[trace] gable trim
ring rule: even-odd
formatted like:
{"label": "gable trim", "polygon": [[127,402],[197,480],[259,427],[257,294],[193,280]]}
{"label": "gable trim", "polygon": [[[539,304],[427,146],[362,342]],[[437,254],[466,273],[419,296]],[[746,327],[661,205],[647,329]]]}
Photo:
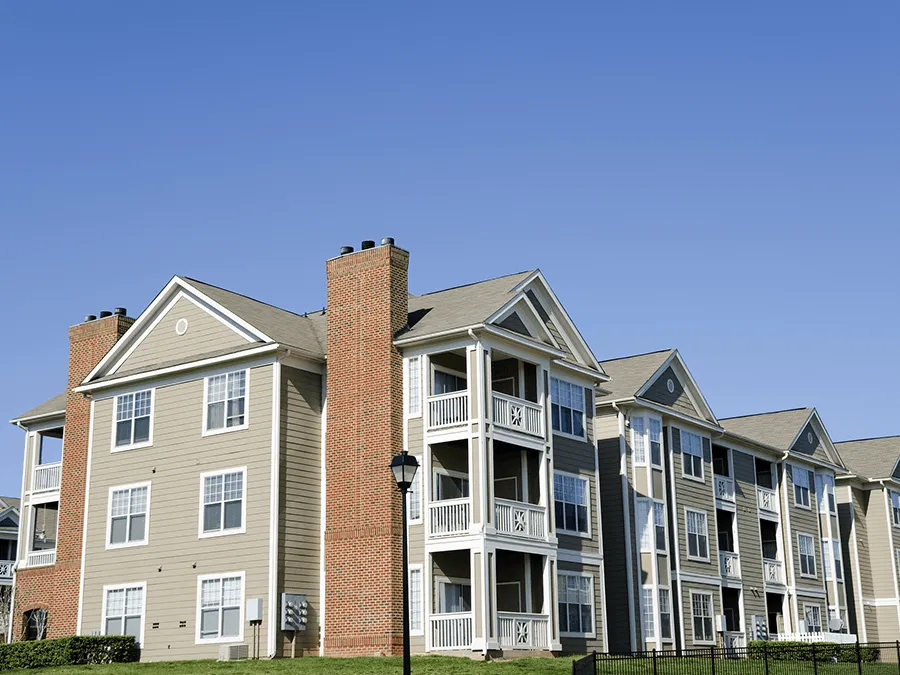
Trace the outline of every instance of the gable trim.
{"label": "gable trim", "polygon": [[558,343],[541,320],[537,311],[533,304],[524,292],[525,291],[521,291],[485,320],[484,324],[498,324],[515,311],[518,304],[524,301],[533,321],[534,326],[538,329],[553,347],[561,349]]}
{"label": "gable trim", "polygon": [[[689,387],[685,387],[684,390],[695,409],[706,415],[718,429],[718,420],[705,398],[697,383],[691,374],[679,352],[676,348],[668,358],[660,365],[635,394],[636,399],[642,397],[646,392],[674,361],[684,374],[688,382]],[[694,391],[699,398],[699,402],[695,396]]]}
{"label": "gable trim", "polygon": [[817,435],[819,435],[826,455],[828,456],[830,462],[823,462],[827,465],[833,463],[832,465],[841,469],[846,470],[842,459],[835,445],[831,439],[816,409],[814,407],[788,446],[788,452],[796,444],[807,427],[812,424]]}

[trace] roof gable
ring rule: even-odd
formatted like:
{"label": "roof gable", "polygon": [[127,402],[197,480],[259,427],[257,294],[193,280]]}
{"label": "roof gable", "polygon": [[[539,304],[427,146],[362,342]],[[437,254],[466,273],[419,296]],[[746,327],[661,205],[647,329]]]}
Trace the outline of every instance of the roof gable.
{"label": "roof gable", "polygon": [[900,436],[887,437],[846,441],[835,443],[845,466],[853,473],[864,479],[881,479],[889,477],[900,480]]}
{"label": "roof gable", "polygon": [[806,455],[816,460],[843,466],[843,462],[816,410],[813,407],[806,422],[791,443],[790,448],[791,452],[801,455]]}
{"label": "roof gable", "polygon": [[720,423],[728,432],[779,450],[783,452],[789,451],[800,457],[806,456],[813,460],[843,466],[843,462],[816,410],[812,408],[799,408],[723,419]]}

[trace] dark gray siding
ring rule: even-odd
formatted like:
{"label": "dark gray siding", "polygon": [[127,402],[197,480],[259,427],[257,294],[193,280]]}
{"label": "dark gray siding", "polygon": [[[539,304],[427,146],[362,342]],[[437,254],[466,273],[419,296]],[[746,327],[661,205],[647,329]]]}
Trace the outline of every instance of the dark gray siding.
{"label": "dark gray siding", "polygon": [[[694,417],[701,417],[700,413],[695,409],[686,392],[683,385],[670,366],[658,377],[645,393],[643,398],[668,406],[678,411]],[[674,392],[670,393],[667,387],[667,383],[670,378],[674,384]]]}

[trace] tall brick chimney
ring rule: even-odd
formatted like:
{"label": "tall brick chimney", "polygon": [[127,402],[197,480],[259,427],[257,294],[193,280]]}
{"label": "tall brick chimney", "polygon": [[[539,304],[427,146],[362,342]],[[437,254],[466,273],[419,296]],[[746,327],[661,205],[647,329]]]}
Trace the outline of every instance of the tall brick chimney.
{"label": "tall brick chimney", "polygon": [[380,247],[367,240],[359,252],[344,246],[339,257],[327,261],[328,305],[327,316],[328,338],[327,378],[328,382],[326,460],[327,482],[326,497],[325,564],[326,585],[324,647],[326,655],[402,654],[401,506],[399,492],[388,468],[391,458],[402,450],[403,400],[402,357],[393,344],[393,335],[406,324],[408,312],[408,252],[393,245],[393,240],[385,239]]}
{"label": "tall brick chimney", "polygon": [[90,400],[71,390],[78,386],[135,321],[125,315],[125,309],[118,308],[115,313],[102,312],[100,320],[88,315],[85,322],[69,328],[70,349],[60,491],[56,562],[54,566],[17,571],[14,639],[21,635],[21,623],[24,612],[39,605],[49,610],[48,638],[75,635],[77,628],[77,613],[79,601],[88,443],[90,426]]}

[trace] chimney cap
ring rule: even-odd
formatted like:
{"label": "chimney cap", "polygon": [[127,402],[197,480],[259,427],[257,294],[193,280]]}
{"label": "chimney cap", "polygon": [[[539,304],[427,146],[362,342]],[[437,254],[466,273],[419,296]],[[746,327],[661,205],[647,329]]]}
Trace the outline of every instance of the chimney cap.
{"label": "chimney cap", "polygon": [[99,316],[101,318],[106,318],[110,316],[112,316],[112,312],[111,312],[107,310],[102,310],[104,311],[100,311]]}
{"label": "chimney cap", "polygon": [[117,307],[113,309],[113,314],[117,316],[126,316],[127,314],[127,309],[123,307]]}
{"label": "chimney cap", "polygon": [[381,241],[381,245],[384,246],[388,245],[393,246],[394,244],[394,238],[392,237],[383,237]]}
{"label": "chimney cap", "polygon": [[89,322],[93,321],[97,319],[96,315],[90,314],[84,316],[84,322]]}
{"label": "chimney cap", "polygon": [[340,250],[340,254],[341,256],[353,253],[354,249],[352,246],[343,246]]}
{"label": "chimney cap", "polygon": [[372,240],[362,240],[360,249],[365,250],[370,249],[375,247],[375,242]]}

